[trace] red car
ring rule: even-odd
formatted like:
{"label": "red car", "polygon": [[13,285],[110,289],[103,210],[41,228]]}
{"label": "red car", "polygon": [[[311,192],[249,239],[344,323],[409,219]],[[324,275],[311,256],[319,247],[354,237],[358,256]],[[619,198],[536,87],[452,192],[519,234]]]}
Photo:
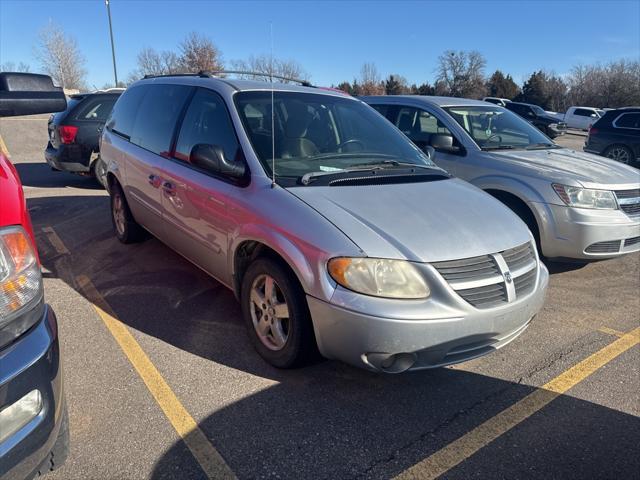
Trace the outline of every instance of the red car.
{"label": "red car", "polygon": [[[44,473],[62,464],[66,458],[69,446],[69,429],[63,392],[57,322],[53,309],[45,303],[41,270],[35,239],[20,180],[16,170],[10,161],[4,142],[0,140],[0,427],[0,478],[7,480],[31,478],[39,473]],[[66,99],[61,89],[54,87],[50,77],[43,75],[16,73],[0,73],[0,116],[6,116],[53,112],[66,109]]]}

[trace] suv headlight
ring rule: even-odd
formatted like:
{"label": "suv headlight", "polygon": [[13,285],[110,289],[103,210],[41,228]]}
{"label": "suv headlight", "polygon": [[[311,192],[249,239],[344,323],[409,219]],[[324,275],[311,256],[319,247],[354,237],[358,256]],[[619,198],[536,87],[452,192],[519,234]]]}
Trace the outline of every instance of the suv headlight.
{"label": "suv headlight", "polygon": [[34,249],[28,236],[22,228],[17,226],[0,228],[0,348],[22,334],[39,320],[41,311],[35,307],[41,304],[43,297],[43,288],[41,271]]}
{"label": "suv headlight", "polygon": [[425,281],[416,268],[409,261],[371,258],[353,258],[339,257],[331,259],[328,263],[328,270],[331,277],[341,286],[359,293],[379,297],[406,299],[418,299],[425,298],[430,295],[430,291]]}
{"label": "suv headlight", "polygon": [[568,186],[557,184],[552,184],[553,188],[565,204],[572,207],[595,209],[617,209],[618,207],[613,191],[605,190],[585,189],[580,187]]}

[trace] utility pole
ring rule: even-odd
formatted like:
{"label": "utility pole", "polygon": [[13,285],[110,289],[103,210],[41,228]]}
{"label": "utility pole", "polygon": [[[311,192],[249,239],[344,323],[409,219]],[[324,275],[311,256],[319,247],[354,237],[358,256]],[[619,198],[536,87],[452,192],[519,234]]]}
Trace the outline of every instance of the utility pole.
{"label": "utility pole", "polygon": [[110,11],[110,0],[105,0],[108,16],[111,45],[114,75],[115,83],[114,87],[118,87],[118,82],[116,65],[115,50],[113,36],[112,27],[112,23]]}

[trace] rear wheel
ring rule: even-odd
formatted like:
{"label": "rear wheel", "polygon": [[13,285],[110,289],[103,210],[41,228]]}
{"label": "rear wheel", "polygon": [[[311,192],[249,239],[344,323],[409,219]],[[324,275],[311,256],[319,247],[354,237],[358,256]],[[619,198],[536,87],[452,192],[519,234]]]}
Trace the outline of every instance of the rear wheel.
{"label": "rear wheel", "polygon": [[91,165],[91,174],[96,180],[103,188],[107,189],[107,170],[106,165],[103,159],[98,155]]}
{"label": "rear wheel", "polygon": [[605,150],[604,155],[606,157],[624,164],[628,164],[629,165],[633,163],[633,152],[627,147],[623,145],[612,145]]}
{"label": "rear wheel", "polygon": [[110,190],[111,206],[111,213],[112,221],[117,238],[124,244],[139,242],[146,238],[146,232],[135,220],[132,215],[121,187],[115,180]]}
{"label": "rear wheel", "polygon": [[268,258],[260,258],[250,265],[243,277],[240,297],[243,316],[250,337],[255,348],[262,358],[272,365],[279,368],[293,368],[303,365],[313,358],[317,352],[310,315],[303,290],[294,276],[278,262]]}

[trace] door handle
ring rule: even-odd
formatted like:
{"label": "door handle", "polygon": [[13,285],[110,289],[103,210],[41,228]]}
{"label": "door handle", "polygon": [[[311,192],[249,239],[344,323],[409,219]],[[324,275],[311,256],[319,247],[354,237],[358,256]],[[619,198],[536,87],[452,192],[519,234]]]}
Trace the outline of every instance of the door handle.
{"label": "door handle", "polygon": [[158,188],[160,185],[160,179],[157,175],[151,174],[148,177],[148,183],[154,187],[154,188]]}
{"label": "door handle", "polygon": [[165,193],[166,194],[170,196],[175,196],[176,194],[176,187],[170,182],[167,181],[163,182],[162,187]]}

